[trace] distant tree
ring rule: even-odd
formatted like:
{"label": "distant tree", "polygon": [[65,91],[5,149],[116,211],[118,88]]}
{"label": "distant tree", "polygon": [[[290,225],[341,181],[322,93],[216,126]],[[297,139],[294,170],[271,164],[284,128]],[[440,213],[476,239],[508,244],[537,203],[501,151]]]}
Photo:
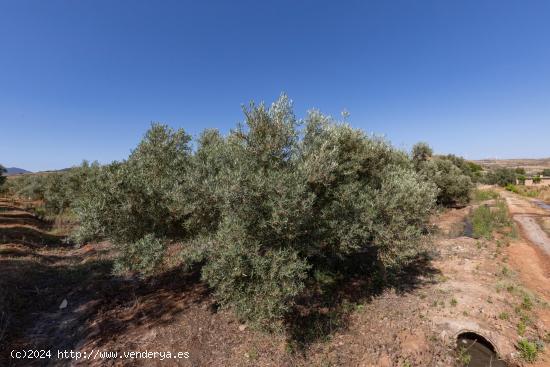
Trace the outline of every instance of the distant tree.
{"label": "distant tree", "polygon": [[550,169],[544,169],[541,171],[541,175],[545,177],[550,177]]}
{"label": "distant tree", "polygon": [[3,174],[7,172],[5,168],[1,165],[0,166],[0,187],[3,186],[3,185],[6,180],[6,176]]}
{"label": "distant tree", "polygon": [[473,162],[469,161],[467,161],[467,164],[470,170],[470,171],[475,173],[483,171],[483,170],[482,166]]}
{"label": "distant tree", "polygon": [[524,185],[526,180],[526,176],[522,174],[521,174],[517,176],[517,181],[518,179],[519,184]]}
{"label": "distant tree", "polygon": [[516,184],[516,173],[514,169],[500,167],[488,173],[485,178],[485,183],[490,184],[495,184],[504,187],[509,184]]}
{"label": "distant tree", "polygon": [[525,168],[521,167],[517,167],[515,170],[516,174],[521,175],[525,175],[526,173],[526,172]]}
{"label": "distant tree", "polygon": [[542,180],[540,176],[535,176],[537,177],[533,177],[533,183],[536,184],[540,183]]}

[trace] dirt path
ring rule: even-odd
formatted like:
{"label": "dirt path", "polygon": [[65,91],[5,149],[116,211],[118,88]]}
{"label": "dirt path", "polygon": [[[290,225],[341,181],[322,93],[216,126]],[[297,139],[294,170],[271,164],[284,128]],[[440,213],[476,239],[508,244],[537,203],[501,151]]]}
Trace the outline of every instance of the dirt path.
{"label": "dirt path", "polygon": [[[514,241],[508,249],[509,262],[511,266],[518,274],[525,285],[531,290],[537,294],[546,302],[550,302],[550,238],[539,224],[540,219],[550,219],[550,212],[545,205],[541,205],[534,200],[525,198],[505,190],[499,190],[500,194],[506,200],[511,216],[518,225],[521,235],[519,241]],[[538,310],[537,315],[544,328],[550,331],[550,311],[547,307]],[[550,352],[546,349],[544,361],[535,364],[539,366],[550,366]]]}
{"label": "dirt path", "polygon": [[[535,246],[535,251],[525,251],[536,256],[529,256],[528,259],[514,259],[517,261],[525,261],[529,260],[537,263],[536,268],[546,271],[550,269],[550,237],[541,227],[538,220],[542,218],[550,218],[550,210],[544,209],[533,201],[504,190],[500,190],[500,194],[506,200],[510,214],[519,227],[521,233],[528,243],[518,244],[518,246],[531,244]],[[547,284],[550,291],[550,283]]]}
{"label": "dirt path", "polygon": [[[76,346],[83,331],[82,326],[87,313],[87,305],[92,297],[84,292],[83,285],[97,264],[88,260],[89,251],[85,248],[78,249],[66,244],[63,237],[49,232],[52,226],[12,202],[0,201],[0,293],[4,293],[0,300],[0,314],[5,316],[3,325],[4,335],[0,345],[0,366],[38,366],[66,364],[55,360],[17,360],[9,357],[9,352],[14,349],[70,349]],[[61,303],[66,303],[66,307],[60,307]]]}

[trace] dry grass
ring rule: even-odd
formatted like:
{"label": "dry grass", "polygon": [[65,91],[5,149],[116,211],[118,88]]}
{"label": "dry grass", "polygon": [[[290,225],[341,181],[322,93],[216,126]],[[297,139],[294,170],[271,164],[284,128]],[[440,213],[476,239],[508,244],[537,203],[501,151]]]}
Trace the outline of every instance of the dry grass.
{"label": "dry grass", "polygon": [[532,186],[514,185],[514,192],[515,192],[523,196],[534,198],[550,203],[550,186]]}

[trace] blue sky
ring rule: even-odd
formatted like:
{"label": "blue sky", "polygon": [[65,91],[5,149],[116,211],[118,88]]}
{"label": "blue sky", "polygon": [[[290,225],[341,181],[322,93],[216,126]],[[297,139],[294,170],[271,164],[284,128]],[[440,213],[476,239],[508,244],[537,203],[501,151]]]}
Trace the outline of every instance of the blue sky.
{"label": "blue sky", "polygon": [[242,119],[240,105],[251,100],[271,102],[284,90],[293,100],[299,118],[312,106],[337,117],[344,108],[351,113],[349,121],[355,127],[386,136],[395,146],[407,149],[418,140],[428,141],[438,153],[456,153],[472,159],[490,157],[549,157],[550,149],[550,2],[542,0],[494,1],[473,0],[393,1],[241,1],[35,0],[0,0],[0,163],[32,170],[58,169],[77,164],[84,159],[106,162],[126,157],[153,120],[184,128],[195,137],[204,127],[214,127],[226,132]]}

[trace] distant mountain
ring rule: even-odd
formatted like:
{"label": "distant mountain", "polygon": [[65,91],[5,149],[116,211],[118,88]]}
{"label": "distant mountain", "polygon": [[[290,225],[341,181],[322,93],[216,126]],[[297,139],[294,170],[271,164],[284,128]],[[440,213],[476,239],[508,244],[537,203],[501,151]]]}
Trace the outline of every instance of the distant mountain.
{"label": "distant mountain", "polygon": [[27,170],[15,167],[8,167],[10,168],[6,168],[7,173],[5,174],[8,176],[21,174],[28,173],[33,173]]}

